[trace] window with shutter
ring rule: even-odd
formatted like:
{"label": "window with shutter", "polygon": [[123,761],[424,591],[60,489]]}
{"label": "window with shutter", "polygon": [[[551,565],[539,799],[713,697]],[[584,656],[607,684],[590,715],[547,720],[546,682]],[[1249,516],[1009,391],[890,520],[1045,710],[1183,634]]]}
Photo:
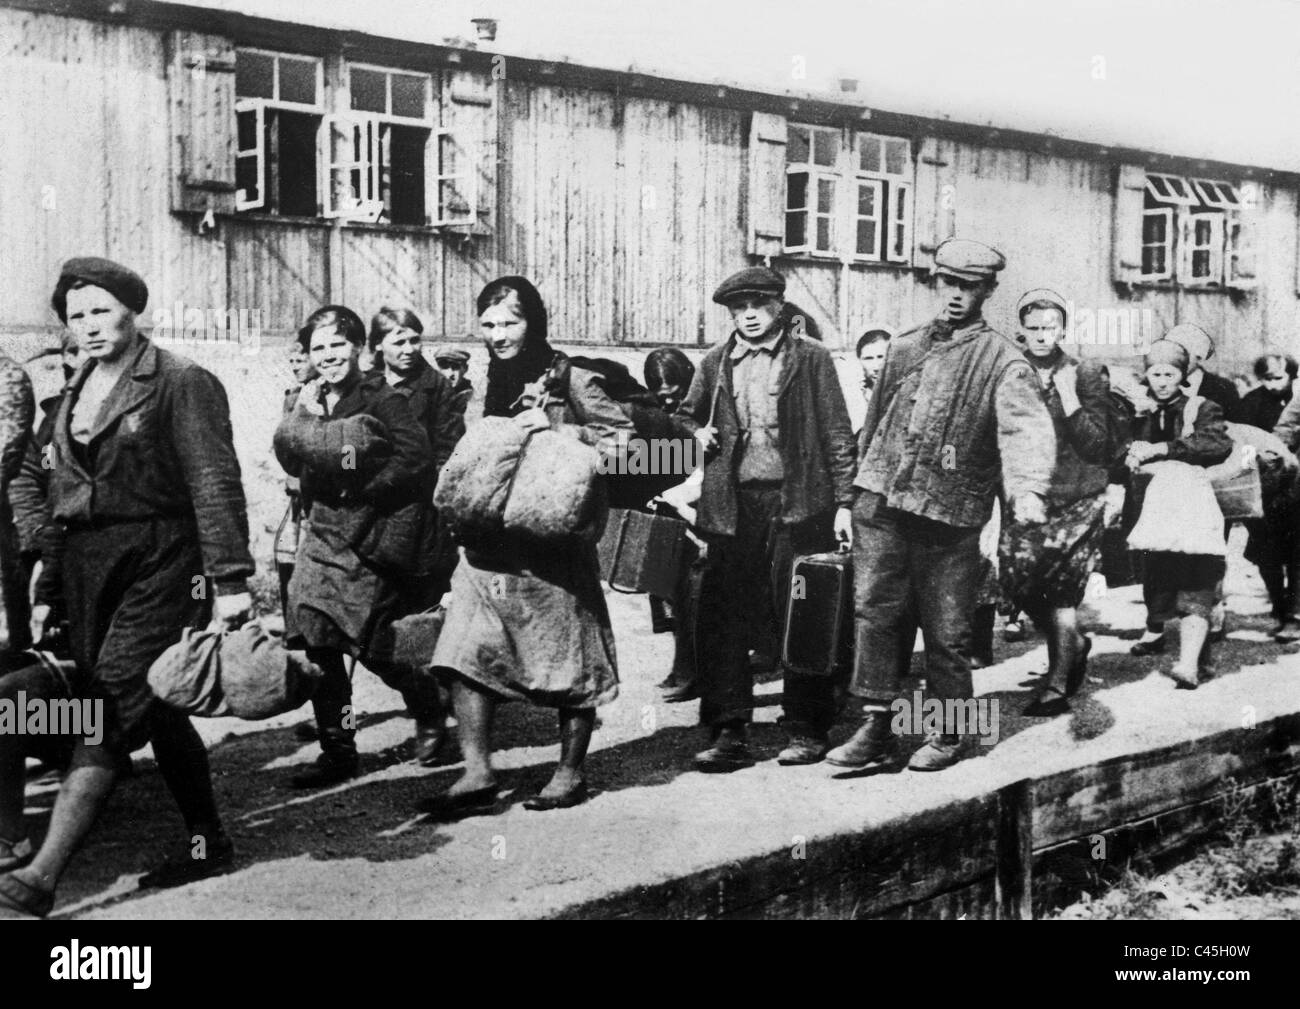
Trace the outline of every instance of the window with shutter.
{"label": "window with shutter", "polygon": [[242,212],[254,211],[290,216],[316,216],[320,211],[318,196],[318,142],[324,120],[324,64],[319,58],[243,47],[236,54],[234,75],[236,142],[233,159],[236,181],[235,209]]}
{"label": "window with shutter", "polygon": [[442,77],[441,122],[436,142],[429,150],[428,168],[432,182],[428,196],[432,223],[474,234],[488,234],[495,228],[497,180],[499,159],[498,122],[501,84],[485,74],[461,70],[448,70]]}
{"label": "window with shutter", "polygon": [[[787,227],[801,250],[810,248],[813,240],[809,216],[816,200],[817,188],[814,178],[806,173],[802,179],[794,179],[794,173],[787,175],[787,153],[788,131],[785,117],[768,113],[754,112],[751,119],[748,154],[747,216],[749,251],[752,255],[768,257],[781,255],[786,247]],[[802,188],[801,204],[787,219],[787,178],[793,179],[792,185]],[[805,157],[805,162],[812,160],[810,154]]]}
{"label": "window with shutter", "polygon": [[173,31],[168,34],[167,77],[171,123],[172,209],[189,212],[228,212],[234,209],[236,192],[235,52],[229,39],[192,31]]}

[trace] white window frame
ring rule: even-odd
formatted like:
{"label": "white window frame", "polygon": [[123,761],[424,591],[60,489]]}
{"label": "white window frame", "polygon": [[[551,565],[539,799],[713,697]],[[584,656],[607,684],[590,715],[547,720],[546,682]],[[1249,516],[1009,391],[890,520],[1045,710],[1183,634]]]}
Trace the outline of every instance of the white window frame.
{"label": "white window frame", "polygon": [[[236,191],[236,211],[256,210],[265,208],[266,202],[267,172],[265,134],[265,103],[255,100],[236,102],[236,162],[237,176],[240,159],[253,157],[256,169],[257,181],[257,199],[249,199],[243,187]],[[254,117],[255,143],[251,150],[240,149],[239,144],[238,116],[252,112]]]}
{"label": "white window frame", "polygon": [[[238,124],[236,120],[236,165],[241,157],[255,157],[259,183],[258,198],[250,201],[242,189],[236,192],[236,212],[265,209],[267,200],[267,153],[265,139],[266,109],[275,109],[307,113],[325,117],[324,94],[324,60],[314,56],[249,47],[239,47],[236,51],[236,61],[241,53],[272,57],[272,98],[236,96],[235,114],[253,112],[256,118],[257,140],[253,150],[238,149]],[[310,104],[280,100],[280,62],[281,58],[302,62],[310,62],[314,65],[315,77],[316,103]],[[317,163],[322,161],[318,142]]]}
{"label": "white window frame", "polygon": [[1221,180],[1212,180],[1193,178],[1190,182],[1202,205],[1218,208],[1227,211],[1241,210],[1242,204],[1238,191],[1232,184]]}
{"label": "white window frame", "polygon": [[[324,217],[375,222],[384,211],[381,184],[381,174],[384,158],[383,142],[385,138],[380,119],[370,115],[336,114],[325,117],[322,125],[323,155],[320,159]],[[336,202],[335,173],[345,173],[345,187],[352,190],[349,204]],[[341,138],[348,138],[343,148],[352,152],[350,156],[335,160],[335,133]],[[354,188],[350,177],[353,172],[359,173],[360,188]]]}
{"label": "white window frame", "polygon": [[[1188,180],[1182,177],[1159,172],[1146,172],[1147,192],[1160,203],[1191,207],[1198,204],[1198,199]],[[1163,194],[1158,187],[1158,183],[1163,183],[1169,192]]]}
{"label": "white window frame", "polygon": [[[1179,247],[1179,261],[1177,275],[1180,282],[1189,287],[1223,286],[1224,280],[1224,253],[1225,223],[1224,214],[1214,211],[1197,213],[1186,213],[1181,216],[1181,223]],[[1193,275],[1195,253],[1208,253],[1208,274],[1201,276]],[[1199,244],[1195,239],[1197,224],[1202,222],[1209,223],[1209,239]]]}
{"label": "white window frame", "polygon": [[[1147,248],[1161,246],[1167,251],[1164,258],[1165,271],[1152,273],[1142,272],[1140,275],[1143,280],[1173,280],[1175,264],[1175,236],[1177,225],[1175,207],[1166,205],[1158,208],[1145,208],[1142,213],[1141,247],[1144,253]],[[1145,239],[1145,222],[1148,217],[1162,217],[1165,222],[1165,241],[1161,243],[1148,243]]]}
{"label": "white window frame", "polygon": [[[432,200],[426,199],[432,226],[443,227],[460,227],[477,225],[478,219],[479,150],[473,145],[460,144],[456,131],[448,128],[440,128],[433,131],[430,142],[437,144],[435,155],[438,168],[432,180]],[[467,203],[467,208],[461,216],[444,214],[442,195],[444,183],[458,183],[462,183],[456,187]],[[443,154],[443,140],[450,140],[456,151],[459,171],[444,171]],[[426,181],[426,194],[430,191]]]}
{"label": "white window frame", "polygon": [[[432,75],[424,72],[349,61],[346,65],[346,86],[349,114],[354,117],[374,117],[384,122],[425,127],[432,130],[436,128],[433,83]],[[352,109],[351,74],[353,69],[385,74],[386,112],[381,112]],[[416,118],[392,114],[393,75],[420,78],[424,85],[424,96],[425,116]]]}
{"label": "white window frame", "polygon": [[[848,263],[873,263],[910,264],[912,257],[914,163],[910,138],[801,123],[789,123],[789,132],[801,131],[807,137],[808,161],[786,161],[786,203],[783,230],[791,214],[805,215],[805,242],[798,245],[783,244],[783,253]],[[814,160],[817,133],[835,135],[837,144],[834,166],[821,164]],[[806,207],[790,208],[789,177],[796,174],[808,177]],[[875,247],[866,253],[857,251],[858,222],[871,219],[876,225]],[[876,194],[874,216],[858,214],[859,192],[862,185],[870,186]],[[818,211],[819,186],[823,181],[835,185],[835,202],[830,213]],[[876,143],[880,170],[863,169],[862,148],[866,143]],[[892,145],[904,145],[904,171],[889,172],[888,153]],[[832,248],[818,248],[818,222],[829,218]]]}

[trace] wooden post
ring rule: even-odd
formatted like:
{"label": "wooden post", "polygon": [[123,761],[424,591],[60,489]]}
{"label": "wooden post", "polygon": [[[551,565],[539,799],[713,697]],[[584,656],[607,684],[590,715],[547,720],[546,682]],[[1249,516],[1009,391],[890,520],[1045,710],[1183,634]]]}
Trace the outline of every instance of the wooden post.
{"label": "wooden post", "polygon": [[995,888],[995,914],[998,919],[1032,920],[1032,884],[1034,779],[1024,779],[998,789]]}

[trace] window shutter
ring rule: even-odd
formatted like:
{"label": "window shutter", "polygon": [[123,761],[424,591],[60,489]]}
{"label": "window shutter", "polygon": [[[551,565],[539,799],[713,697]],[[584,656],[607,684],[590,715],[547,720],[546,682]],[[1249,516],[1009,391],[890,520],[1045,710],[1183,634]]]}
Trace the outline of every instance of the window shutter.
{"label": "window shutter", "polygon": [[934,252],[943,241],[956,233],[956,173],[953,154],[943,149],[937,137],[924,137],[921,142],[915,170],[914,203],[914,246],[913,265],[932,270]]}
{"label": "window shutter", "polygon": [[167,73],[172,137],[172,210],[198,212],[233,212],[235,205],[236,175],[235,52],[231,42],[222,37],[187,31],[169,32]]}
{"label": "window shutter", "polygon": [[[1131,285],[1141,281],[1143,214],[1146,186],[1146,172],[1142,166],[1122,165],[1118,168],[1113,217],[1112,254],[1112,279],[1117,283]],[[1180,254],[1186,243],[1180,241]]]}
{"label": "window shutter", "polygon": [[1225,283],[1231,290],[1252,290],[1258,285],[1260,246],[1258,239],[1257,220],[1252,212],[1246,211],[1230,217],[1227,223],[1225,242]]}
{"label": "window shutter", "polygon": [[749,253],[758,256],[777,256],[782,254],[785,228],[787,122],[783,115],[755,112],[752,117],[749,142],[748,203],[747,208]]}
{"label": "window shutter", "polygon": [[[470,157],[474,167],[468,195],[475,212],[476,223],[468,227],[472,233],[490,233],[496,227],[499,153],[498,140],[498,121],[500,101],[500,83],[486,74],[460,70],[450,70],[445,73],[442,109],[442,127],[450,136],[458,157]],[[439,205],[438,181],[439,171],[439,145],[436,135],[428,147],[426,174],[430,191],[426,202],[431,219],[437,218]]]}

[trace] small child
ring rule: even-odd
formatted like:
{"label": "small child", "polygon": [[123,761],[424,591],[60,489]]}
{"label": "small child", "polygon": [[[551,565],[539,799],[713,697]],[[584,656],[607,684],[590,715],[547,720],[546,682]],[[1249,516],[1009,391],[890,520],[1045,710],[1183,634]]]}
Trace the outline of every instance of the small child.
{"label": "small child", "polygon": [[[1143,517],[1161,520],[1155,525],[1183,538],[1178,551],[1148,549],[1142,553],[1143,593],[1148,613],[1145,634],[1131,650],[1134,655],[1159,654],[1165,649],[1165,622],[1181,616],[1179,659],[1167,673],[1180,686],[1194,689],[1198,684],[1202,653],[1207,644],[1210,617],[1216,601],[1216,585],[1223,579],[1225,567],[1221,520],[1197,523],[1183,513]],[[1222,407],[1207,398],[1189,396],[1182,387],[1189,370],[1189,353],[1176,343],[1162,339],[1152,344],[1145,360],[1145,379],[1151,403],[1135,415],[1126,464],[1131,473],[1128,513],[1134,518],[1142,512],[1149,482],[1141,470],[1147,463],[1169,460],[1207,468],[1223,461],[1231,454],[1232,442],[1226,430]]]}

